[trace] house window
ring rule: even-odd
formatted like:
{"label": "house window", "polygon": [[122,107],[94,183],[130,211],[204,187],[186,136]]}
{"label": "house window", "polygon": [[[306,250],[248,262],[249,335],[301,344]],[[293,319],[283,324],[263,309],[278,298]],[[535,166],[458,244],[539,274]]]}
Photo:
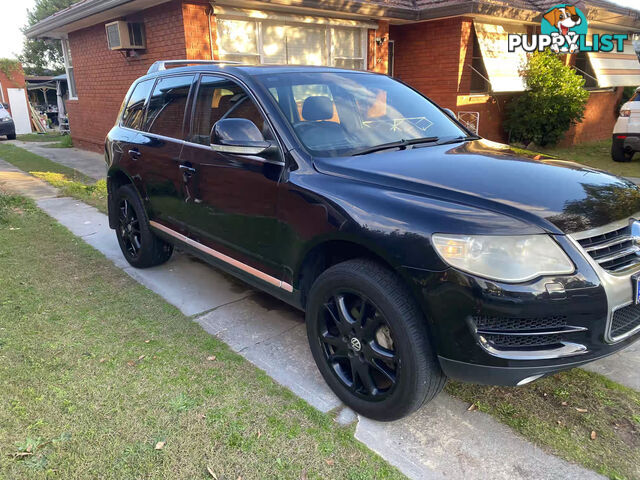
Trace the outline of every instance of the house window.
{"label": "house window", "polygon": [[364,70],[366,66],[366,28],[346,27],[328,25],[284,24],[269,20],[238,20],[218,17],[217,22],[220,59],[253,64],[280,64],[327,65],[350,69]]}
{"label": "house window", "polygon": [[68,40],[67,38],[61,40],[65,67],[67,77],[67,81],[70,99],[77,99],[77,93],[71,52]]}
{"label": "house window", "polygon": [[470,93],[487,93],[490,89],[490,85],[488,81],[488,75],[483,59],[482,54],[476,33],[472,31],[473,40],[471,70],[471,76]]}
{"label": "house window", "polygon": [[579,75],[581,75],[585,80],[584,88],[589,89],[598,88],[598,84],[595,72],[593,68],[586,52],[578,52],[575,57],[575,69]]}

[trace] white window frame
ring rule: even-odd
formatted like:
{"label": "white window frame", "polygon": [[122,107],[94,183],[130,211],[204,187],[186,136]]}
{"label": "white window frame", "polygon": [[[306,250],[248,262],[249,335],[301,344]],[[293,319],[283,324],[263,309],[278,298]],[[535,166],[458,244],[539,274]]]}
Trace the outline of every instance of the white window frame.
{"label": "white window frame", "polygon": [[[335,60],[342,59],[362,61],[362,71],[366,71],[368,64],[368,50],[367,46],[368,36],[368,30],[371,26],[366,24],[362,25],[355,22],[343,21],[338,19],[320,18],[314,23],[297,20],[295,17],[275,15],[271,17],[264,12],[246,11],[216,7],[216,11],[221,10],[226,13],[216,13],[216,20],[237,20],[255,23],[255,28],[258,52],[257,58],[260,64],[264,64],[265,54],[263,47],[264,42],[263,33],[263,23],[286,26],[305,26],[324,27],[325,31],[327,66],[335,66]],[[335,57],[333,53],[333,44],[332,40],[334,29],[347,28],[360,30],[361,56],[357,57]],[[226,52],[219,48],[221,59],[232,60],[240,56],[249,55],[235,52]]]}
{"label": "white window frame", "polygon": [[65,70],[67,78],[67,84],[69,96],[69,100],[76,100],[78,99],[76,86],[75,81],[74,69],[73,64],[71,52],[68,39],[67,37],[61,39],[61,41]]}
{"label": "white window frame", "polygon": [[0,92],[1,102],[6,104],[5,99],[4,93],[1,81],[0,84]]}

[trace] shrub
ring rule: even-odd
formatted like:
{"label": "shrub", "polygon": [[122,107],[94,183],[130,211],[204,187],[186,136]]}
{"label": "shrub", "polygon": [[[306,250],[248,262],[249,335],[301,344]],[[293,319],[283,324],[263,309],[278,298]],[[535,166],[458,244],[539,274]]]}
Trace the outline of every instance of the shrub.
{"label": "shrub", "polygon": [[510,141],[516,141],[528,145],[532,142],[542,146],[555,144],[572,125],[582,120],[589,94],[584,88],[584,79],[561,61],[558,55],[548,50],[530,55],[526,66],[521,73],[524,78],[527,89],[524,93],[513,98],[507,106],[504,126],[508,133]]}

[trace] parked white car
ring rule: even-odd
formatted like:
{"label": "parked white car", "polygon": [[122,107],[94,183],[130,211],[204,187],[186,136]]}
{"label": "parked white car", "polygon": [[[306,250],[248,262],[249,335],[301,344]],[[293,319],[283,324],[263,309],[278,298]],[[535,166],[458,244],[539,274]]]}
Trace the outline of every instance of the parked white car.
{"label": "parked white car", "polygon": [[612,154],[613,160],[617,162],[628,162],[632,160],[634,153],[640,151],[640,88],[639,86],[632,98],[622,106],[620,111],[620,115],[614,127],[613,133]]}

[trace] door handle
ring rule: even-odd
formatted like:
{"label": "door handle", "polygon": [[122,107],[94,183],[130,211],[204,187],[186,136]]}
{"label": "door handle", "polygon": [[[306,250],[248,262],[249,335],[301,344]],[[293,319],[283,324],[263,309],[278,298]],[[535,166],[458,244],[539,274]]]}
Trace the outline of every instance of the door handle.
{"label": "door handle", "polygon": [[140,158],[141,154],[137,148],[132,149],[128,150],[128,153],[132,159],[136,160]]}
{"label": "door handle", "polygon": [[187,165],[180,165],[179,168],[183,173],[187,173],[192,174],[196,172],[196,169]]}

